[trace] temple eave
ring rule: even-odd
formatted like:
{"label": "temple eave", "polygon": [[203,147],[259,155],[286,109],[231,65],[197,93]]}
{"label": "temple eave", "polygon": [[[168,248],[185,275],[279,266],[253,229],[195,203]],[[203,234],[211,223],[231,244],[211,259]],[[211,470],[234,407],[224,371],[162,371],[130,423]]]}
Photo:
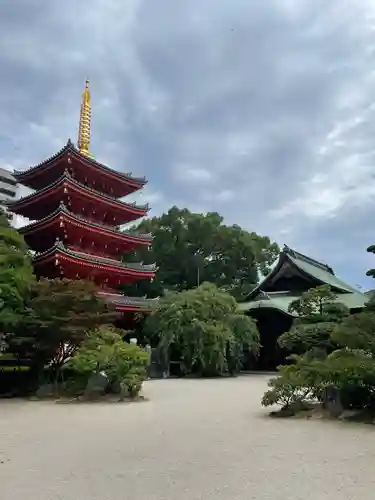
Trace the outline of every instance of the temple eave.
{"label": "temple eave", "polygon": [[277,301],[271,300],[266,300],[268,299],[263,300],[251,301],[238,304],[239,311],[244,312],[256,311],[258,309],[274,309],[290,317],[294,317],[296,315],[289,311],[289,305],[295,300],[297,300],[301,297],[296,296],[292,298],[290,297],[286,300]]}
{"label": "temple eave", "polygon": [[129,305],[123,306],[115,306],[115,310],[118,312],[134,312],[149,313],[153,311],[153,308],[151,307],[143,306]]}
{"label": "temple eave", "polygon": [[155,309],[158,303],[158,299],[149,299],[137,297],[132,297],[124,296],[120,294],[114,293],[99,292],[99,295],[110,304],[115,307],[116,311],[131,311],[146,312],[150,312]]}
{"label": "temple eave", "polygon": [[95,214],[97,210],[103,213],[107,213],[111,220],[104,220],[108,224],[113,221],[113,225],[117,225],[133,221],[141,217],[146,216],[149,210],[149,205],[138,205],[117,200],[79,184],[71,179],[64,177],[56,183],[48,188],[30,195],[19,200],[7,203],[8,209],[15,213],[29,218],[33,220],[39,220],[45,217],[46,212],[50,214],[57,210],[62,201],[74,213],[91,214]]}
{"label": "temple eave", "polygon": [[61,192],[68,194],[78,193],[88,199],[95,199],[96,202],[103,203],[108,203],[129,209],[130,210],[141,212],[146,212],[150,209],[148,204],[142,205],[137,205],[134,203],[127,203],[116,199],[94,189],[88,187],[78,182],[68,175],[64,174],[58,179],[50,185],[41,190],[19,199],[8,203],[8,207],[13,211],[20,207],[28,206],[32,203],[38,203],[43,199],[56,193],[61,196]]}
{"label": "temple eave", "polygon": [[34,266],[39,267],[54,261],[55,268],[59,266],[66,268],[70,266],[80,266],[84,268],[99,270],[104,273],[114,273],[119,276],[121,275],[125,276],[133,277],[137,279],[142,278],[154,278],[157,269],[147,269],[141,268],[137,269],[133,267],[128,266],[117,261],[107,262],[110,260],[99,257],[95,259],[82,256],[72,255],[68,255],[62,252],[55,250],[55,251],[35,256],[33,260]]}
{"label": "temple eave", "polygon": [[34,241],[36,237],[39,241],[44,233],[48,236],[53,232],[56,236],[62,238],[63,234],[70,234],[79,235],[86,234],[86,236],[94,241],[102,239],[124,247],[148,245],[152,244],[152,238],[150,235],[134,234],[126,232],[121,232],[113,228],[93,222],[89,221],[63,210],[56,210],[51,216],[36,222],[30,224],[20,229],[20,233],[24,236],[26,240]]}
{"label": "temple eave", "polygon": [[97,174],[108,178],[110,177],[128,187],[128,192],[133,192],[143,187],[148,181],[143,177],[133,177],[131,173],[124,173],[116,171],[97,161],[91,156],[86,155],[77,149],[69,139],[66,145],[54,155],[46,159],[41,163],[34,165],[23,171],[15,170],[14,175],[18,182],[27,186],[29,183],[40,186],[40,180],[50,170],[55,167],[56,163],[68,156],[73,160],[83,163],[85,167],[96,170]]}
{"label": "temple eave", "polygon": [[135,279],[148,278],[154,278],[156,271],[138,270],[115,264],[109,264],[97,261],[97,262],[82,258],[68,257],[57,253],[47,257],[36,257],[33,261],[34,266],[37,268],[54,259],[58,259],[59,263],[55,267],[59,265],[64,268],[71,266],[80,266],[89,269],[96,269],[106,274],[113,273],[117,276],[131,277]]}

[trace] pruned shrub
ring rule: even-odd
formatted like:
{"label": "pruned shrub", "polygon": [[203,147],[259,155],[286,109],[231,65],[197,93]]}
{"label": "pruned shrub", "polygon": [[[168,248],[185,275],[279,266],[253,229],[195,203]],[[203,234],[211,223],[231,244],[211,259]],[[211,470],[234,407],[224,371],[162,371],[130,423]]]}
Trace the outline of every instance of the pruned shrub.
{"label": "pruned shrub", "polygon": [[93,374],[103,374],[108,380],[108,387],[112,387],[116,386],[120,388],[121,398],[128,397],[134,398],[138,395],[142,387],[142,384],[146,377],[146,371],[148,360],[148,355],[143,349],[134,344],[127,343],[122,340],[121,332],[111,327],[102,327],[89,333],[87,337],[70,361],[68,363],[67,367],[78,375],[79,379],[85,378],[87,383]]}
{"label": "pruned shrub", "polygon": [[306,403],[313,398],[314,394],[313,388],[308,383],[302,374],[299,366],[295,365],[289,365],[280,368],[280,375],[271,379],[268,384],[269,388],[262,397],[262,405],[265,406],[280,405],[283,409],[300,408]]}

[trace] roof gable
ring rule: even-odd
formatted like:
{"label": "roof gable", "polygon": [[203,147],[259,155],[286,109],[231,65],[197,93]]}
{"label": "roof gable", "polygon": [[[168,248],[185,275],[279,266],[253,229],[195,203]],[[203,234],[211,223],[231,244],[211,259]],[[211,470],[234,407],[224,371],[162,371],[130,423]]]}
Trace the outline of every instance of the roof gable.
{"label": "roof gable", "polygon": [[335,276],[333,269],[329,266],[296,251],[285,245],[283,249],[280,253],[279,258],[274,268],[246,298],[245,300],[252,300],[263,291],[271,281],[276,278],[277,274],[291,266],[294,267],[297,272],[313,280],[319,284],[326,284],[331,286],[336,291],[343,293],[362,293],[352,286],[347,284]]}
{"label": "roof gable", "polygon": [[357,289],[336,277],[332,268],[325,264],[319,262],[295,251],[284,245],[283,253],[284,251],[287,255],[289,260],[304,273],[319,281],[323,284],[327,284],[336,289],[346,292],[358,293]]}

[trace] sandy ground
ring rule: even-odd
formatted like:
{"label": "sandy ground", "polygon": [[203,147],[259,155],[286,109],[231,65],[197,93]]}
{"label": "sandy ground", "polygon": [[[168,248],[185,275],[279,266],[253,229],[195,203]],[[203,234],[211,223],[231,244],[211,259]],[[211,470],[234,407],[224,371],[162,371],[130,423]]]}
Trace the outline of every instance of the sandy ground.
{"label": "sandy ground", "polygon": [[345,499],[368,500],[375,498],[375,429],[369,426],[317,421],[270,419],[259,402],[268,378],[260,375],[251,375],[229,380],[168,380],[147,382],[144,393],[152,399],[148,402],[129,405],[110,404],[60,405],[50,403],[0,402],[0,498],[6,500],[160,500],[194,500],[198,499],[233,500]]}

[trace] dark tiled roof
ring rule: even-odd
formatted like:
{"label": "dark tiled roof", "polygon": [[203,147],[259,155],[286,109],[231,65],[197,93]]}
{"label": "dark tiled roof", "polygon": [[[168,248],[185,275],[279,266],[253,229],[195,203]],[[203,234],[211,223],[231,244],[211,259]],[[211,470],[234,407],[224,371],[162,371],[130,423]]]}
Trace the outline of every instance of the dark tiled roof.
{"label": "dark tiled roof", "polygon": [[280,253],[278,261],[276,265],[267,276],[263,279],[259,285],[252,290],[243,301],[254,299],[263,290],[263,288],[267,282],[277,274],[285,262],[287,261],[291,263],[303,273],[313,278],[320,283],[329,285],[336,290],[341,292],[355,294],[358,300],[355,302],[360,303],[362,300],[364,295],[359,290],[336,277],[332,268],[327,265],[298,252],[285,245],[283,249]]}
{"label": "dark tiled roof", "polygon": [[145,185],[147,182],[145,177],[133,177],[131,172],[127,173],[123,173],[116,170],[114,170],[92,158],[86,156],[79,152],[70,139],[68,139],[67,144],[62,148],[58,152],[52,156],[36,165],[32,166],[27,169],[23,171],[15,170],[13,174],[17,179],[22,177],[52,162],[65,153],[69,151],[78,157],[83,161],[88,164],[121,178],[131,183],[135,183],[141,185]]}
{"label": "dark tiled roof", "polygon": [[118,307],[125,306],[133,306],[140,309],[152,309],[156,307],[158,303],[158,299],[150,299],[138,297],[133,297],[125,296],[114,294],[103,294],[99,293],[105,300],[109,302]]}
{"label": "dark tiled roof", "polygon": [[334,273],[333,269],[329,266],[298,252],[292,249],[286,245],[284,245],[283,250],[283,252],[289,255],[294,258],[312,265],[328,272],[332,274],[334,274]]}

